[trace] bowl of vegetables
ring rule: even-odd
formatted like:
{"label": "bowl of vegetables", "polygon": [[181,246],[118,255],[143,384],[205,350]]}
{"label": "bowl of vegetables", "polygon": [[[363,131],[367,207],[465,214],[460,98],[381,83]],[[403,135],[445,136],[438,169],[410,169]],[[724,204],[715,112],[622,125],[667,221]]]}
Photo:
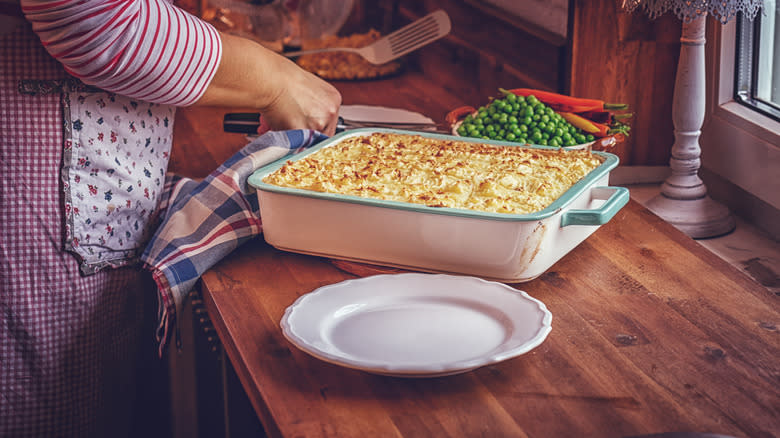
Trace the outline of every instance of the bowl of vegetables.
{"label": "bowl of vegetables", "polygon": [[525,88],[518,88],[510,90],[499,89],[501,95],[480,108],[466,106],[458,108],[447,114],[446,119],[450,126],[454,135],[473,138],[479,138],[573,149],[590,147],[599,150],[608,150],[625,140],[630,128],[624,121],[632,116],[625,112],[628,108],[626,104],[611,104],[595,99],[578,98],[550,92]]}

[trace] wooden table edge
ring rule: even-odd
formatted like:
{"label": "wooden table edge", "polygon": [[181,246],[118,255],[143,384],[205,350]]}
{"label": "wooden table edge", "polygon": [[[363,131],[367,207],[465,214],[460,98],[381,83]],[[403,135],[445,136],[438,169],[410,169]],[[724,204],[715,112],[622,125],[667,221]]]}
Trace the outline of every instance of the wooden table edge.
{"label": "wooden table edge", "polygon": [[232,365],[247,396],[260,420],[266,435],[270,437],[282,437],[281,432],[259,390],[255,384],[247,365],[237,347],[225,323],[218,305],[214,300],[206,282],[201,280],[198,285],[201,289],[204,303],[208,313],[211,317],[215,329],[228,359]]}

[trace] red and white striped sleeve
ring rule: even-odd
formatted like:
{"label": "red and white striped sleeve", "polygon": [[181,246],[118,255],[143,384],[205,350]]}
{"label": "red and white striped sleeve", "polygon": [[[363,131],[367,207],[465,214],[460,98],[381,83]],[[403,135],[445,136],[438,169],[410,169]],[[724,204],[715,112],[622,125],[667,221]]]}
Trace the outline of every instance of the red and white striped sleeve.
{"label": "red and white striped sleeve", "polygon": [[221,58],[222,44],[217,31],[210,25],[163,0],[21,0],[23,11],[49,53],[63,64],[68,72],[84,82],[115,93],[151,102],[181,106],[191,105],[201,97],[215,74]]}

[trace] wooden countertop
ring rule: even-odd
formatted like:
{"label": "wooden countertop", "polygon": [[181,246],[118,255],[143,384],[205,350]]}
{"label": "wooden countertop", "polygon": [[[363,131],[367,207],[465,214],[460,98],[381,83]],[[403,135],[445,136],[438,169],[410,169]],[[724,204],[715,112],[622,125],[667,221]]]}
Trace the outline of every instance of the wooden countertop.
{"label": "wooden countertop", "polygon": [[[269,436],[343,437],[410,436],[617,437],[671,431],[699,431],[745,437],[768,437],[780,434],[780,313],[779,298],[632,200],[610,221],[534,281],[513,286],[544,302],[553,315],[553,328],[546,341],[528,354],[460,375],[426,379],[407,379],[379,376],[325,363],[297,349],[284,338],[278,325],[286,307],[306,292],[356,276],[337,269],[326,259],[275,250],[260,237],[238,249],[203,276],[202,288],[205,304],[228,356]],[[221,133],[222,109],[182,109],[177,117],[173,167],[192,176],[203,176],[244,143],[241,135]],[[463,104],[452,92],[411,74],[384,81],[338,84],[346,103],[376,104],[417,110],[441,122],[447,110]]]}

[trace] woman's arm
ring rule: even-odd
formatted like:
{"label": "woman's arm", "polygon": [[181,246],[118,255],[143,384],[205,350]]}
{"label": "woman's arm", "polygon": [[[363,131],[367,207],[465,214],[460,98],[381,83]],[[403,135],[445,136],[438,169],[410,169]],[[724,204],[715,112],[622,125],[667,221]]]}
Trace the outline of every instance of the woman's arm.
{"label": "woman's arm", "polygon": [[183,106],[190,105],[200,98],[213,77],[221,59],[221,43],[217,31],[210,25],[162,0],[21,0],[22,10],[48,52],[63,65],[66,70],[86,83],[119,94],[151,102]]}
{"label": "woman's arm", "polygon": [[212,105],[248,108],[255,108],[263,114],[263,121],[269,128],[277,130],[300,128],[304,127],[317,130],[331,136],[335,132],[341,100],[340,93],[329,83],[297,66],[294,62],[250,40],[222,33],[220,34],[223,47],[221,62],[213,79],[197,105]]}
{"label": "woman's arm", "polygon": [[22,9],[49,53],[64,65],[66,70],[86,83],[120,94],[157,103],[185,106],[195,104],[254,108],[264,114],[264,121],[270,129],[315,129],[330,135],[335,131],[340,95],[334,87],[304,70],[285,58],[247,39],[219,33],[210,25],[163,0],[22,0]]}

